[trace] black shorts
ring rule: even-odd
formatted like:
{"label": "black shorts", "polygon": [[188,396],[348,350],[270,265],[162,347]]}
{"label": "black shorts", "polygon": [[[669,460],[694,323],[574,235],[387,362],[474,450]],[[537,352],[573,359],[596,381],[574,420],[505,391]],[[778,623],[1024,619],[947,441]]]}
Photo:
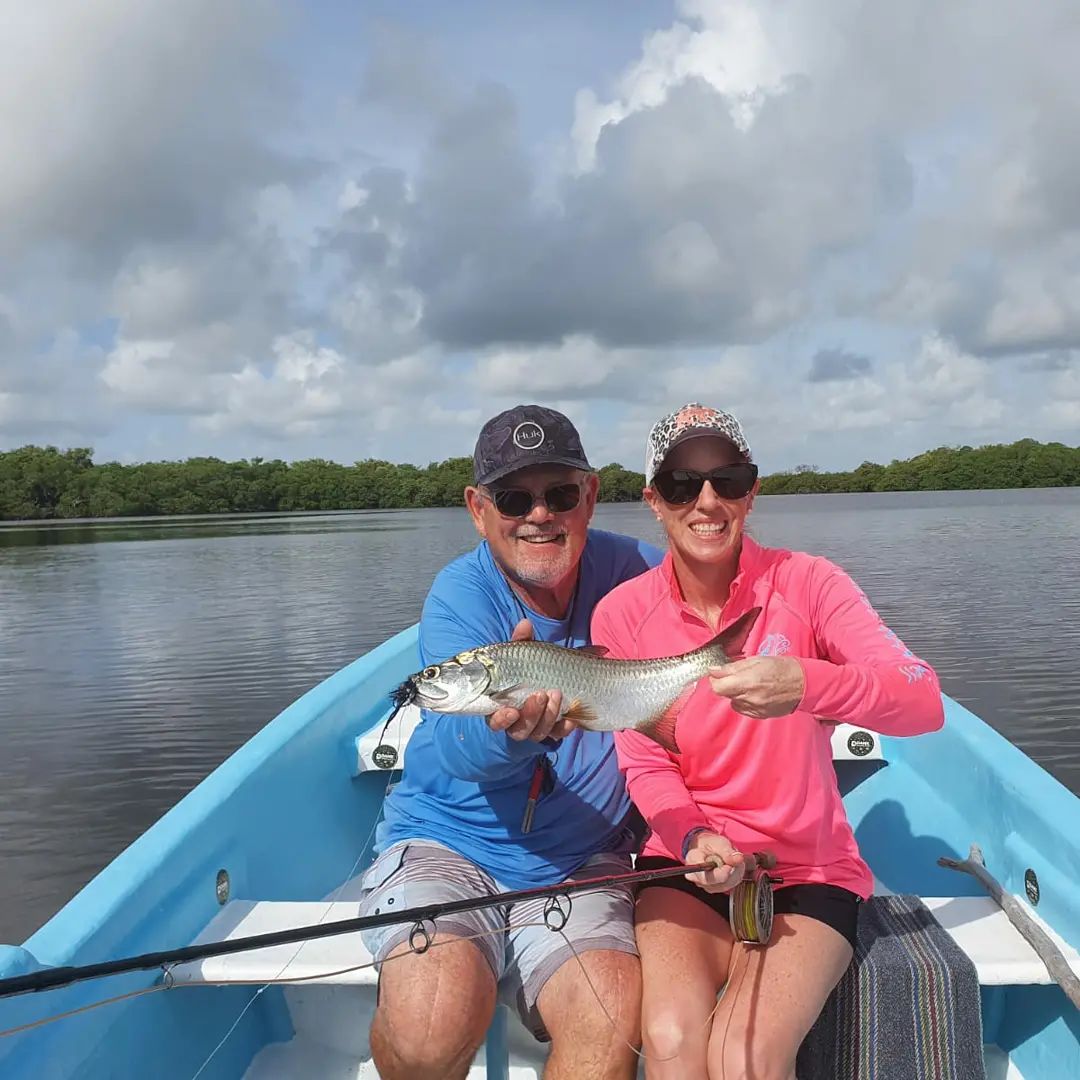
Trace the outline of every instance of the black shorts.
{"label": "black shorts", "polygon": [[[800,914],[817,920],[835,929],[855,948],[860,897],[851,891],[829,884],[799,884],[776,887],[774,894],[774,913],[779,914]],[[698,899],[720,915],[725,921],[729,921],[730,893],[708,893],[684,877],[673,877],[645,883],[638,887],[638,891],[648,888],[663,887],[681,891]],[[653,870],[679,865],[676,861],[660,856],[645,856],[636,858],[635,870]]]}

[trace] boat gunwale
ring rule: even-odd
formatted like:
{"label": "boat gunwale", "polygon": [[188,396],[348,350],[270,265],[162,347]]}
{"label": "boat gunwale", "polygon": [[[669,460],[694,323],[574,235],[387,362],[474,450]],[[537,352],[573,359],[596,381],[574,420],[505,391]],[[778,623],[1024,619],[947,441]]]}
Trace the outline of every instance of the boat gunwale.
{"label": "boat gunwale", "polygon": [[[309,688],[244,742],[121,851],[28,938],[21,946],[41,964],[67,963],[94,939],[95,935],[131,901],[148,880],[177,853],[191,833],[204,823],[266,763],[283,751],[315,721],[354,692],[389,659],[417,638],[418,626],[414,624],[394,634]],[[356,735],[362,735],[377,722],[382,712],[372,707],[357,717]]]}

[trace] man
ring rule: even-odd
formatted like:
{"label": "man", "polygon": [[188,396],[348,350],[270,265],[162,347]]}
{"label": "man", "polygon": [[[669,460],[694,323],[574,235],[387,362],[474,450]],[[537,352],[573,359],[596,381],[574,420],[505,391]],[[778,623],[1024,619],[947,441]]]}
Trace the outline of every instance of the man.
{"label": "man", "polygon": [[[532,695],[521,710],[500,709],[489,718],[425,714],[410,740],[403,778],[388,797],[375,842],[379,856],[365,875],[362,913],[386,911],[628,871],[640,836],[608,733],[586,732],[561,717],[561,694],[553,690]],[[632,1078],[638,1063],[629,1045],[639,1043],[640,975],[628,888],[577,893],[563,935],[543,926],[543,901],[451,915],[437,920],[435,942],[449,942],[418,955],[409,948],[410,923],[370,931],[364,939],[380,967],[379,1004],[370,1032],[374,1061],[385,1080],[464,1077],[488,1029],[499,996],[514,1007],[537,1039],[552,1041],[545,1077]],[[426,599],[420,622],[420,663],[429,665],[481,644],[531,636],[571,647],[587,644],[592,606],[613,587],[661,561],[662,551],[630,537],[589,529],[599,485],[572,423],[561,413],[534,405],[518,405],[486,422],[473,453],[475,485],[465,490],[465,501],[482,542],[439,572]]]}

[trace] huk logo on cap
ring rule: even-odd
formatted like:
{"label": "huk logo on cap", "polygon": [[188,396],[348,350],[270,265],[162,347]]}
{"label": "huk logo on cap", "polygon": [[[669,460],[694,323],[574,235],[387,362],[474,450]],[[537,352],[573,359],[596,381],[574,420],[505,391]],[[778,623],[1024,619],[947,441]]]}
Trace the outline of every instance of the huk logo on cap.
{"label": "huk logo on cap", "polygon": [[545,442],[545,432],[536,422],[527,420],[517,425],[513,430],[512,439],[515,445],[522,450],[529,451],[538,449]]}

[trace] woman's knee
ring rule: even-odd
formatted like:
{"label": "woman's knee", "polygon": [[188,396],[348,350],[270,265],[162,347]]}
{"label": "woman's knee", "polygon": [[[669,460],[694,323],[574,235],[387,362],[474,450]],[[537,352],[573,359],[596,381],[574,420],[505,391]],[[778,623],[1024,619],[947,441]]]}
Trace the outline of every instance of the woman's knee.
{"label": "woman's knee", "polygon": [[724,1037],[718,1041],[714,1039],[709,1055],[710,1077],[721,1077],[725,1080],[794,1080],[795,1059],[786,1047],[768,1044],[764,1039],[754,1039],[752,1033],[731,1028],[724,1033]]}
{"label": "woman's knee", "polygon": [[647,1056],[653,1056],[662,1059],[684,1058],[688,1052],[695,1049],[703,1054],[709,1033],[706,1024],[699,1019],[688,1016],[687,1010],[678,1008],[671,1003],[665,1003],[664,1007],[646,1009],[642,1023],[643,1041]]}

